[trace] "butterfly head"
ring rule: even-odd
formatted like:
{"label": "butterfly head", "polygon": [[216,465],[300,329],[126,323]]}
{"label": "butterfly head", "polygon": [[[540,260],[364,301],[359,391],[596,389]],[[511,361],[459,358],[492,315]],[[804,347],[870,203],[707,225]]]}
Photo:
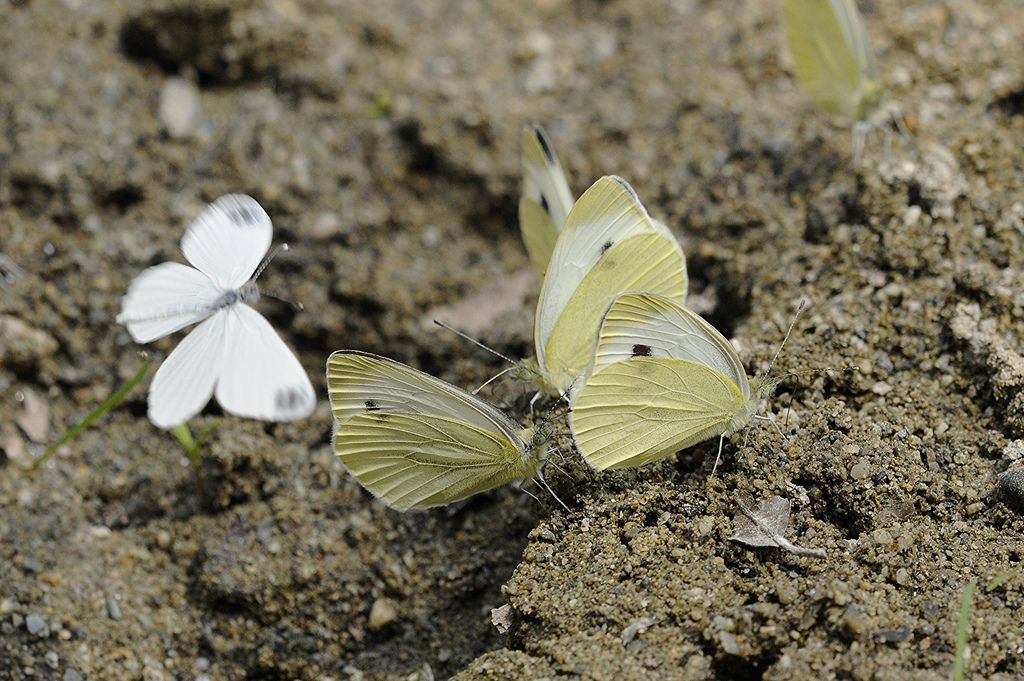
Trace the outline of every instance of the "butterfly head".
{"label": "butterfly head", "polygon": [[237,292],[238,299],[248,304],[253,304],[259,301],[260,296],[260,292],[255,279],[252,279],[244,284]]}

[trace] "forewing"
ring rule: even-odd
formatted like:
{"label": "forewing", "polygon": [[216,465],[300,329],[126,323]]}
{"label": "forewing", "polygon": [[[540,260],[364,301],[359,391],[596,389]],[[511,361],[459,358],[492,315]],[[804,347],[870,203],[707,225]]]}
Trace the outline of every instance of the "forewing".
{"label": "forewing", "polygon": [[204,319],[211,313],[211,307],[223,293],[208,276],[195,268],[179,263],[168,262],[146,269],[135,277],[121,303],[121,311],[117,318],[118,322],[126,325],[133,339],[140,343],[147,343]]}
{"label": "forewing", "polygon": [[168,429],[186,422],[201,411],[211,397],[220,371],[224,352],[227,317],[227,310],[221,310],[199,325],[186,336],[159,368],[150,386],[148,400],[148,415],[151,422],[161,428]]}
{"label": "forewing", "polygon": [[[594,267],[617,245],[629,238],[650,233],[659,233],[664,236],[668,229],[650,219],[632,187],[623,178],[609,175],[596,181],[573,206],[558,237],[537,305],[537,315],[534,328],[534,345],[541,370],[548,371],[545,352],[552,333],[569,301]],[[669,235],[682,266],[674,274],[672,291],[656,291],[670,295],[686,296],[686,267],[681,247]],[[602,311],[615,295],[631,289],[611,287],[598,311]]]}
{"label": "forewing", "polygon": [[872,51],[868,42],[862,16],[857,7],[855,0],[829,0],[833,10],[856,64],[860,78],[865,79],[877,80],[877,69]]}
{"label": "forewing", "polygon": [[795,73],[803,88],[818,109],[827,113],[839,114],[855,120],[858,114],[860,91],[860,78],[857,60],[848,38],[849,26],[845,32],[836,11],[844,4],[841,0],[783,0],[783,18]]}
{"label": "forewing", "polygon": [[729,421],[744,405],[744,399],[737,386],[720,373],[692,361],[638,357],[618,362],[590,376],[574,401],[570,415],[570,425],[576,446],[589,463],[597,469],[639,466],[669,456],[682,449],[724,432]]}
{"label": "forewing", "polygon": [[186,258],[198,269],[206,274],[224,290],[236,290],[249,280],[269,248],[272,237],[272,225],[269,217],[256,200],[244,195],[224,195],[208,206],[189,227],[181,241],[181,249]]}
{"label": "forewing", "polygon": [[563,171],[541,126],[525,126],[522,136],[523,195],[519,204],[519,218],[523,240],[535,269],[540,276],[544,274],[556,242],[558,234],[573,205],[573,198]]}
{"label": "forewing", "polygon": [[237,303],[226,310],[226,341],[222,371],[215,393],[218,401],[225,411],[241,416],[270,421],[290,421],[308,416],[315,409],[316,397],[308,376],[296,357],[265,318],[245,303]]}
{"label": "forewing", "polygon": [[729,341],[704,319],[667,297],[643,293],[628,293],[617,297],[606,313],[602,322],[589,372],[598,373],[611,364],[637,356],[693,361],[723,374],[737,386],[745,399],[751,396],[749,383],[741,360]]}
{"label": "forewing", "polygon": [[[584,372],[591,358],[602,315],[616,296],[625,291],[637,290],[657,292],[682,300],[686,292],[685,260],[676,240],[657,231],[652,231],[633,235],[619,240],[607,249],[579,284],[573,295],[567,302],[549,336],[544,351],[544,366],[548,372],[573,378]],[[568,385],[558,385],[559,390],[564,390]]]}
{"label": "forewing", "polygon": [[362,485],[389,505],[400,510],[431,507],[450,503],[532,474],[515,443],[496,430],[479,428],[463,421],[432,414],[364,411],[336,425],[334,439],[335,451],[343,463]]}
{"label": "forewing", "polygon": [[520,449],[527,447],[518,435],[520,428],[499,410],[477,397],[441,380],[396,361],[368,353],[342,349],[333,353],[327,362],[327,379],[329,395],[335,418],[340,425],[362,413],[401,413],[434,416],[467,423],[483,431],[497,431]]}

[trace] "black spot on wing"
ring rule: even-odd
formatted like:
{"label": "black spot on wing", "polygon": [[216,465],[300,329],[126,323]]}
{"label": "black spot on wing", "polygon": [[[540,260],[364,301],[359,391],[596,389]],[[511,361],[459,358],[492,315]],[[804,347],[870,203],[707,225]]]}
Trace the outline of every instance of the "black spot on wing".
{"label": "black spot on wing", "polygon": [[543,194],[541,194],[541,206],[545,213],[551,216],[550,206],[546,196]]}
{"label": "black spot on wing", "polygon": [[545,134],[540,127],[535,126],[534,130],[538,141],[549,163],[553,165],[556,163],[555,158]]}
{"label": "black spot on wing", "polygon": [[381,408],[377,402],[373,400],[367,400],[363,403],[365,408],[367,412],[379,411]]}
{"label": "black spot on wing", "polygon": [[306,402],[306,394],[300,387],[287,387],[278,390],[274,396],[274,403],[277,410],[287,413],[298,410],[305,406]]}
{"label": "black spot on wing", "polygon": [[240,205],[232,208],[228,213],[229,218],[234,224],[245,227],[250,227],[256,225],[259,221],[257,213],[249,207]]}
{"label": "black spot on wing", "polygon": [[652,357],[652,349],[650,346],[643,344],[634,344],[632,350],[632,357]]}
{"label": "black spot on wing", "polygon": [[603,255],[615,244],[611,241],[607,241],[602,245],[601,250],[601,255]]}

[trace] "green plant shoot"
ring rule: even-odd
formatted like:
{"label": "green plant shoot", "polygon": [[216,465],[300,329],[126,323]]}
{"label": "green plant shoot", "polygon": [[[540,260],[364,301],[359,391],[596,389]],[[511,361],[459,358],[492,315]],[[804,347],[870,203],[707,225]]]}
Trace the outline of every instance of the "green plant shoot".
{"label": "green plant shoot", "polygon": [[974,582],[970,582],[966,587],[962,598],[957,629],[957,637],[953,675],[953,681],[963,681],[965,670],[967,642],[970,615],[976,586]]}
{"label": "green plant shoot", "polygon": [[185,450],[188,456],[190,464],[194,471],[198,471],[200,462],[200,447],[207,438],[220,424],[219,419],[202,429],[194,438],[187,424],[182,424],[176,427],[171,431]]}
{"label": "green plant shoot", "polygon": [[140,383],[147,373],[149,366],[148,355],[140,351],[139,356],[143,363],[134,376],[126,383],[64,434],[57,442],[49,446],[42,456],[35,460],[27,470],[28,474],[33,472],[53,457],[59,448],[73,440],[96,420],[123,401],[128,394]]}

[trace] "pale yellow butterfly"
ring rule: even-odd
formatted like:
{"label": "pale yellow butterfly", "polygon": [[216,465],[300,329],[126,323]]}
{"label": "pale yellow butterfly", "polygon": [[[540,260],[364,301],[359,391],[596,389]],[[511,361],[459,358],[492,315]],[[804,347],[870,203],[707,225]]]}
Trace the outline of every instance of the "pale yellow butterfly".
{"label": "pale yellow butterfly", "polygon": [[446,382],[398,362],[364,352],[343,350],[332,353],[327,363],[328,390],[335,421],[333,443],[336,454],[353,476],[372,494],[397,510],[419,509],[448,504],[507,483],[536,477],[544,484],[540,470],[546,455],[547,434],[536,428],[523,429],[496,408],[481,399]]}
{"label": "pale yellow butterfly", "polygon": [[711,324],[670,298],[648,293],[628,293],[618,297],[605,314],[585,381],[571,396],[570,426],[576,446],[588,462],[597,469],[639,466],[667,457],[692,445],[717,436],[723,438],[744,428],[754,416],[760,400],[770,394],[775,384],[765,377],[749,380],[734,348]]}
{"label": "pale yellow butterfly", "polygon": [[603,313],[618,294],[635,290],[648,291],[684,301],[688,283],[683,250],[668,228],[651,218],[628,183],[617,176],[605,176],[593,184],[578,200],[570,212],[557,240],[539,298],[534,327],[535,357],[525,363],[541,393],[554,397],[562,395],[587,368]]}
{"label": "pale yellow butterfly", "polygon": [[563,170],[543,129],[538,125],[524,127],[522,134],[523,193],[519,203],[519,219],[522,238],[533,266],[538,275],[543,277],[561,229],[573,205],[574,200]]}
{"label": "pale yellow butterfly", "polygon": [[867,40],[863,20],[853,0],[783,0],[782,5],[785,28],[796,76],[815,106],[822,112],[842,116],[853,122],[854,158],[860,159],[867,131],[881,124],[883,117],[891,116],[900,122],[896,106],[880,107],[886,94],[880,82],[874,58]]}

